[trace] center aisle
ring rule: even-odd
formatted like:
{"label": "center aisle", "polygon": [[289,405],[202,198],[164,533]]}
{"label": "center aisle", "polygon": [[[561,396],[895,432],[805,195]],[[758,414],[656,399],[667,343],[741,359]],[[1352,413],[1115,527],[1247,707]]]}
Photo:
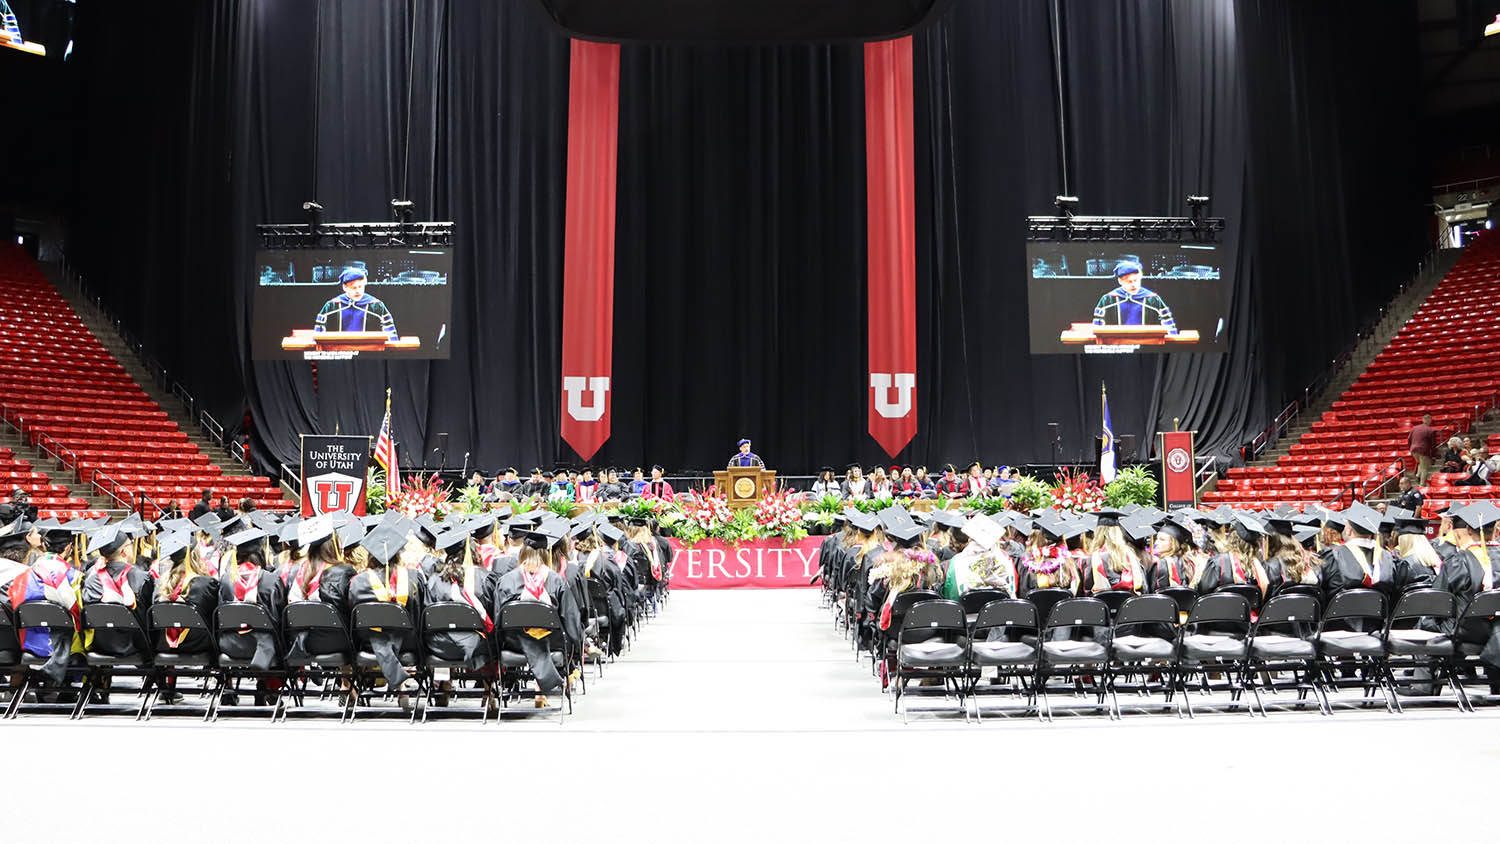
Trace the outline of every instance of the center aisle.
{"label": "center aisle", "polygon": [[849,643],[833,627],[831,614],[818,607],[818,589],[676,590],[660,615],[644,627],[637,645],[606,669],[602,680],[590,679],[590,694],[582,699],[565,727],[636,731],[807,731],[891,726],[890,698],[880,694],[867,659],[857,666]]}

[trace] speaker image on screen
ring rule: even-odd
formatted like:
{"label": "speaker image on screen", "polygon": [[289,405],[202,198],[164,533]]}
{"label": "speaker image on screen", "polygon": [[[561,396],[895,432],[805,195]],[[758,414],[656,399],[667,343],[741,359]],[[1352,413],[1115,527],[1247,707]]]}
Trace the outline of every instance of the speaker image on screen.
{"label": "speaker image on screen", "polygon": [[1118,354],[1183,351],[1206,352],[1223,351],[1219,344],[1226,321],[1229,289],[1216,244],[1138,241],[1118,242],[1032,242],[1027,243],[1030,346],[1032,353]]}
{"label": "speaker image on screen", "polygon": [[391,248],[337,249],[320,247],[263,250],[256,253],[256,274],[251,317],[253,358],[259,360],[292,359],[324,360],[362,357],[448,359],[449,348],[451,248]]}

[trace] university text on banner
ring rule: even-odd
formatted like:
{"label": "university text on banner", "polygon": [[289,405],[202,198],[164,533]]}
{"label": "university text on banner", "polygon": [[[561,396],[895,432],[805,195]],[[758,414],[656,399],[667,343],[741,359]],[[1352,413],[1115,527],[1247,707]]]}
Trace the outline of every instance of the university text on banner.
{"label": "university text on banner", "polygon": [[370,449],[369,437],[360,436],[338,436],[304,435],[302,439],[301,471],[302,485],[301,516],[306,517],[345,510],[361,517],[365,514],[366,481]]}
{"label": "university text on banner", "polygon": [[818,572],[820,547],[826,537],[810,536],[794,543],[777,539],[764,539],[731,544],[713,540],[704,540],[687,547],[675,538],[667,540],[672,548],[671,583],[672,589],[703,589],[749,587],[807,587]]}

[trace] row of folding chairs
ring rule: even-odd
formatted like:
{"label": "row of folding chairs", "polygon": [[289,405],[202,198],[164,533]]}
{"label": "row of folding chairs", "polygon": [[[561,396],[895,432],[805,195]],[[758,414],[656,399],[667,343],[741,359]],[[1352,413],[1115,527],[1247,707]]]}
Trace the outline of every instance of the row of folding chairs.
{"label": "row of folding chairs", "polygon": [[[399,712],[409,720],[426,719],[435,698],[478,698],[482,706],[444,709],[445,713],[477,715],[487,722],[496,707],[505,707],[534,676],[523,653],[505,648],[506,633],[546,630],[553,663],[564,680],[561,702],[550,708],[560,719],[573,708],[573,672],[584,660],[583,647],[567,647],[561,617],[553,606],[536,601],[516,601],[503,606],[488,636],[480,613],[466,603],[442,602],[424,606],[419,621],[394,602],[357,604],[347,624],[332,605],[319,601],[292,602],[285,607],[279,626],[260,604],[222,603],[208,620],[186,603],[157,603],[148,607],[148,624],[142,625],[133,611],[119,604],[84,605],[79,618],[52,602],[32,601],[11,610],[0,607],[0,676],[11,676],[11,697],[3,717],[12,718],[23,712],[67,711],[73,720],[98,711],[133,712],[137,720],[149,720],[164,691],[177,689],[179,680],[196,682],[203,720],[217,720],[225,706],[224,698],[246,683],[254,684],[262,704],[229,709],[285,721],[288,714],[337,715],[342,723],[364,712]],[[84,680],[72,703],[43,700],[60,694],[40,682],[45,659],[20,648],[16,632],[33,628],[72,633],[76,628],[86,632],[106,630],[130,635],[134,651],[122,657],[90,651],[68,671]],[[395,696],[398,690],[378,690],[383,680],[371,642],[372,632],[417,643],[398,657],[419,685],[406,710],[375,707],[375,699]],[[473,632],[484,638],[478,670],[432,655],[425,646],[427,632]],[[268,671],[222,652],[216,643],[221,633],[270,635],[275,644],[275,662]],[[155,632],[206,635],[210,648],[188,654],[156,645]],[[103,704],[124,678],[141,681],[131,704]],[[290,644],[301,633],[315,634],[330,645],[315,653],[293,653]],[[309,689],[338,702],[337,706],[307,707]],[[37,702],[27,702],[28,693],[37,693]],[[446,679],[452,687],[437,688]]]}
{"label": "row of folding chairs", "polygon": [[[1023,600],[987,594],[962,602],[941,599],[933,593],[913,593],[888,644],[894,663],[895,710],[905,719],[914,696],[943,698],[937,709],[982,717],[985,710],[1017,712],[1052,721],[1057,694],[1087,702],[1060,708],[1090,710],[1122,718],[1121,696],[1132,702],[1128,708],[1174,711],[1180,717],[1195,716],[1194,697],[1208,695],[1207,708],[1266,714],[1268,697],[1276,708],[1314,707],[1327,716],[1337,708],[1378,706],[1399,714],[1405,702],[1443,703],[1473,712],[1475,702],[1500,703],[1500,697],[1465,688],[1480,679],[1480,651],[1500,611],[1500,589],[1482,592],[1466,603],[1449,591],[1412,589],[1390,601],[1375,589],[1351,589],[1333,595],[1325,605],[1316,590],[1301,588],[1281,592],[1257,608],[1258,598],[1239,588],[1194,597],[1189,590],[1138,596],[1124,591],[1077,598],[1062,590],[1038,590]],[[997,696],[1020,697],[1021,706],[986,707]]]}

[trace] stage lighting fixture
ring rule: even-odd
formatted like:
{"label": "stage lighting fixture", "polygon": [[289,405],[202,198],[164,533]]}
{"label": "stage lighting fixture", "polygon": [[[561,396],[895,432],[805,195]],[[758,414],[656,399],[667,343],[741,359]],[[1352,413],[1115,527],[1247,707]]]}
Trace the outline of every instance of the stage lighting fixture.
{"label": "stage lighting fixture", "polygon": [[390,203],[393,213],[400,222],[404,225],[409,225],[414,213],[414,205],[412,201],[399,199],[392,199]]}
{"label": "stage lighting fixture", "polygon": [[1485,27],[1484,34],[1487,37],[1496,35],[1500,35],[1500,14],[1497,14],[1494,20]]}
{"label": "stage lighting fixture", "polygon": [[1187,195],[1187,201],[1193,217],[1199,217],[1206,213],[1207,208],[1212,198],[1206,195]]}
{"label": "stage lighting fixture", "polygon": [[1058,210],[1060,215],[1072,218],[1074,209],[1078,206],[1079,200],[1077,196],[1071,196],[1059,195],[1055,197],[1054,203]]}

